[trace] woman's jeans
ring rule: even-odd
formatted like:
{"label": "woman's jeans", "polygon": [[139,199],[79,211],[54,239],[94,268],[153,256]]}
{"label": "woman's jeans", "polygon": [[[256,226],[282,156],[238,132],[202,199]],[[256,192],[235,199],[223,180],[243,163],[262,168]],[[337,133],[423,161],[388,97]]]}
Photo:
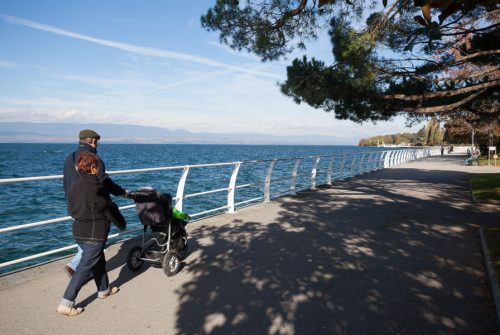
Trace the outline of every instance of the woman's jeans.
{"label": "woman's jeans", "polygon": [[73,307],[76,298],[81,288],[87,280],[88,276],[92,273],[98,290],[98,297],[105,297],[109,292],[109,281],[106,269],[106,262],[104,254],[104,249],[106,241],[98,241],[76,240],[77,243],[83,251],[81,260],[65,291],[60,303],[62,306]]}

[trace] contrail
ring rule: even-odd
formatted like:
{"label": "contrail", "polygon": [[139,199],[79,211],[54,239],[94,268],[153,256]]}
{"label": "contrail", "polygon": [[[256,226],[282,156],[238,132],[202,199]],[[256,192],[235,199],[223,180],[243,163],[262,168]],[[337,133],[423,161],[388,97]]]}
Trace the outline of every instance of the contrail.
{"label": "contrail", "polygon": [[12,16],[4,15],[0,15],[1,18],[8,23],[20,25],[35,29],[89,42],[114,48],[138,54],[149,56],[186,61],[199,64],[226,69],[238,72],[245,73],[278,79],[284,79],[279,76],[269,73],[242,68],[221,62],[202,57],[160,49],[135,45],[97,38],[90,36],[77,33],[41,23]]}

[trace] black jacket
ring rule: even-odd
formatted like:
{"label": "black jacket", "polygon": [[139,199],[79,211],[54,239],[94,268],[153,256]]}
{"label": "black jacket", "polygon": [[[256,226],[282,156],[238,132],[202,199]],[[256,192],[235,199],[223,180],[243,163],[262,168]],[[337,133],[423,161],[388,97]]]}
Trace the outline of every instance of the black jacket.
{"label": "black jacket", "polygon": [[96,150],[88,144],[84,143],[80,143],[76,151],[67,156],[64,164],[63,179],[63,185],[66,198],[70,188],[74,185],[73,184],[79,179],[79,174],[77,170],[76,163],[81,152],[89,152],[95,154],[98,159],[99,170],[98,177],[99,182],[105,185],[110,193],[116,196],[125,195],[125,190],[114,182],[106,173],[104,163],[100,157],[96,155]]}
{"label": "black jacket", "polygon": [[73,227],[73,235],[75,239],[96,240],[106,240],[110,230],[110,222],[112,222],[120,229],[125,229],[126,223],[124,218],[120,212],[117,205],[113,203],[106,187],[98,181],[97,176],[90,174],[83,174],[68,191],[68,203],[70,214],[74,218]]}

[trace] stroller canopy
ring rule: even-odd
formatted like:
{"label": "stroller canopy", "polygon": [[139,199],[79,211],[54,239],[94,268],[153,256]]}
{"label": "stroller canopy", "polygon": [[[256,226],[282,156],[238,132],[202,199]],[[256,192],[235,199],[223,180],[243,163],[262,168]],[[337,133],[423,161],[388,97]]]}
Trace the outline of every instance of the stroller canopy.
{"label": "stroller canopy", "polygon": [[149,189],[142,189],[133,193],[131,196],[136,205],[136,210],[140,220],[143,225],[148,226],[168,225],[171,217],[172,203],[172,195],[165,193],[161,193],[155,190]]}

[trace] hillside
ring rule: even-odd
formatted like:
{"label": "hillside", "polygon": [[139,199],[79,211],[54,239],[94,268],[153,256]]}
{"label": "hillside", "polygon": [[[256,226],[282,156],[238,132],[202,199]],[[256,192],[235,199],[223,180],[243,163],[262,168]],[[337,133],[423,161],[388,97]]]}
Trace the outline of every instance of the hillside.
{"label": "hillside", "polygon": [[95,129],[102,137],[102,141],[106,143],[118,143],[173,144],[177,143],[194,144],[281,144],[304,145],[339,145],[354,144],[349,139],[326,136],[277,136],[262,134],[231,134],[195,133],[180,129],[170,130],[165,128],[116,124],[103,124],[89,123],[85,124],[69,123],[41,123],[19,122],[0,122],[0,143],[73,143],[77,141],[78,132],[82,129]]}

